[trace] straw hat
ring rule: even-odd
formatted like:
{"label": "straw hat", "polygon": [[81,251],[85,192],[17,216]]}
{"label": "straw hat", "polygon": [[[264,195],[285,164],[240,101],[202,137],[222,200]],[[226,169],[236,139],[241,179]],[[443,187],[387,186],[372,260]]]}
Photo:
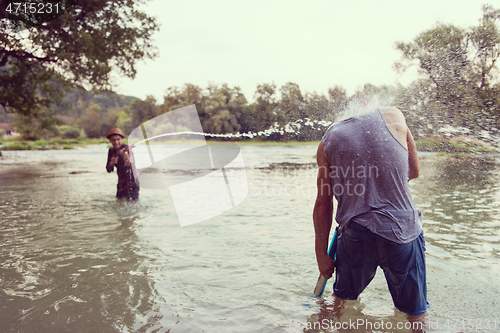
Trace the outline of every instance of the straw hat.
{"label": "straw hat", "polygon": [[111,129],[106,137],[106,138],[110,139],[109,138],[114,135],[118,135],[122,137],[123,139],[124,137],[124,135],[123,135],[121,130],[118,128],[114,128],[112,129]]}

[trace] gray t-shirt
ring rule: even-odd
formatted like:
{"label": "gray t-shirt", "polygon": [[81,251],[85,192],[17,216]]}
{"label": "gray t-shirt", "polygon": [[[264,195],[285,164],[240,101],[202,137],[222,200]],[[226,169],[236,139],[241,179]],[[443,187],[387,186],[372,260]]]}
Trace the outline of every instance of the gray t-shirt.
{"label": "gray t-shirt", "polygon": [[327,131],[323,137],[325,152],[330,164],[331,189],[338,203],[336,215],[336,222],[345,227],[352,221],[391,241],[402,244],[410,242],[416,238],[422,231],[422,215],[414,205],[409,187],[409,168],[408,151],[390,132],[379,109],[363,114],[334,123]]}

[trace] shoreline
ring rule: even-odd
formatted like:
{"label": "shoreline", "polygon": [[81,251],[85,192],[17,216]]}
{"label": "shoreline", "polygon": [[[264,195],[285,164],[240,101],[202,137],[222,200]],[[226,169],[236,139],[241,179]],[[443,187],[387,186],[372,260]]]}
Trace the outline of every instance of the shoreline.
{"label": "shoreline", "polygon": [[[450,139],[433,137],[429,138],[423,138],[416,141],[417,149],[420,152],[428,152],[441,153],[447,155],[455,155],[485,153],[500,153],[500,148],[483,141],[474,138],[459,136]],[[0,139],[0,151],[11,151],[30,150],[34,151],[45,150],[62,150],[97,144],[109,143],[106,138],[90,139],[70,139],[56,138],[45,140],[43,139],[34,141],[14,139]],[[263,141],[254,139],[242,140],[222,140],[206,139],[207,145],[215,145],[232,143],[242,146],[318,146],[321,141],[289,141],[285,142],[267,141]],[[199,141],[191,141],[170,141],[169,144],[182,145],[199,144]],[[127,143],[126,139],[123,143]]]}

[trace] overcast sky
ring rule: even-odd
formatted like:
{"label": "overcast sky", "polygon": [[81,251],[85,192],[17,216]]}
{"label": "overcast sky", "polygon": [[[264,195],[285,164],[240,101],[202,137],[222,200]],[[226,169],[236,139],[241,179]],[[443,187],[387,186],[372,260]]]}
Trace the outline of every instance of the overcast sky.
{"label": "overcast sky", "polygon": [[279,87],[289,81],[297,83],[303,92],[327,93],[328,88],[338,84],[344,86],[349,94],[367,82],[376,85],[401,83],[405,85],[414,78],[409,73],[399,77],[393,69],[393,63],[400,58],[400,53],[394,48],[397,41],[410,42],[420,33],[433,27],[438,22],[454,24],[461,27],[477,25],[482,13],[481,9],[484,2],[500,9],[500,0],[486,2],[478,0],[423,0],[417,1],[385,0],[332,0],[328,1],[258,0],[153,0],[143,7],[148,14],[156,17],[161,24],[160,31],[153,37],[160,54],[156,59],[137,62],[137,77],[133,80],[119,77],[117,92],[142,98],[152,94],[161,104],[166,88],[173,86],[181,87],[188,82],[206,88],[209,82],[240,87],[247,98],[251,102],[258,84],[274,82]]}

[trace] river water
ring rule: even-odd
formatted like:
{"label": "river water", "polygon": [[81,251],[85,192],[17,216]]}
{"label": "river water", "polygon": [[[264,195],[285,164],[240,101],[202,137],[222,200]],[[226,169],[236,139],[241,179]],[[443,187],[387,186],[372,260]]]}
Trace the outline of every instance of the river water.
{"label": "river water", "polygon": [[[119,202],[114,198],[117,176],[105,172],[107,145],[97,145],[73,150],[50,151],[4,151],[0,163],[0,332],[345,332],[409,332],[405,316],[394,308],[381,270],[357,301],[348,301],[341,312],[332,312],[331,281],[328,285],[325,297],[319,301],[310,298],[318,276],[314,252],[314,235],[311,216],[315,197],[315,146],[241,146],[248,184],[248,196],[241,204],[214,218],[181,228],[169,190],[141,189],[138,203]],[[480,156],[465,158],[446,158],[433,154],[421,154],[422,171],[420,178],[410,181],[416,206],[424,212],[424,234],[426,238],[428,299],[431,305],[429,324],[436,332],[500,332],[500,213],[500,162],[497,156]],[[358,322],[358,327],[335,327],[335,323]]]}

